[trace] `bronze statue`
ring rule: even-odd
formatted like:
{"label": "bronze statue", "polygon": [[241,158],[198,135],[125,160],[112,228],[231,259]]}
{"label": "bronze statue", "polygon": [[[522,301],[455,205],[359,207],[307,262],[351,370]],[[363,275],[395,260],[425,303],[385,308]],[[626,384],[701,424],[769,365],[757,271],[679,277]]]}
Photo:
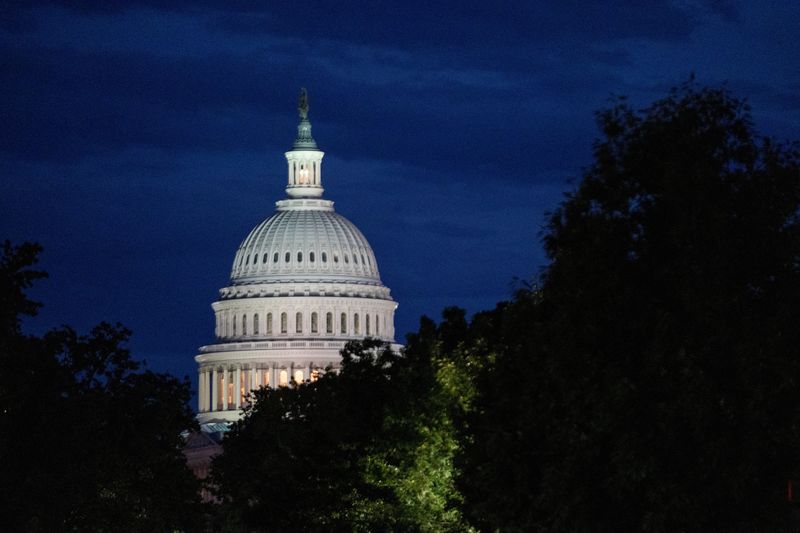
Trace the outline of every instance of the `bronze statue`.
{"label": "bronze statue", "polygon": [[306,88],[301,88],[298,103],[298,109],[299,115],[301,119],[307,119],[309,107],[308,102],[308,96]]}

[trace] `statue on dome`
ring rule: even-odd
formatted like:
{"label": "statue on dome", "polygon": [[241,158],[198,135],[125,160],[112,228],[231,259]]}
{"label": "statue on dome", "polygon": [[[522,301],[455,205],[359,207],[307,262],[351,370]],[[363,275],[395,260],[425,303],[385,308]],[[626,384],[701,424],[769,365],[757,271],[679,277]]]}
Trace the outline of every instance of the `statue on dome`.
{"label": "statue on dome", "polygon": [[308,96],[306,88],[301,88],[298,103],[298,110],[300,118],[304,120],[307,119],[309,107],[308,102]]}

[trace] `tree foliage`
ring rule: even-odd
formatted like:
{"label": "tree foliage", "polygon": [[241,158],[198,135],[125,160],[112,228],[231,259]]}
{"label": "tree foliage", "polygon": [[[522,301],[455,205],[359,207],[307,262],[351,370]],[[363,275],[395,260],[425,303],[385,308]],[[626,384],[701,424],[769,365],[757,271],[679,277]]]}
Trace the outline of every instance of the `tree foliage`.
{"label": "tree foliage", "polygon": [[598,116],[603,136],[594,146],[594,160],[576,189],[551,216],[543,238],[550,261],[537,290],[524,291],[496,317],[500,346],[495,364],[487,369],[472,422],[476,437],[467,457],[469,479],[463,485],[473,520],[487,529],[510,531],[786,531],[791,508],[785,501],[786,481],[800,476],[800,373],[798,313],[800,306],[800,161],[795,149],[755,135],[747,106],[723,89],[699,89],[689,82],[640,112],[621,101]]}
{"label": "tree foliage", "polygon": [[30,301],[24,291],[45,274],[31,269],[41,248],[27,243],[15,248],[6,241],[0,263],[0,295],[3,304],[0,337],[0,471],[0,499],[10,511],[4,519],[4,528],[10,531],[136,531],[197,530],[201,516],[197,496],[197,486],[181,452],[180,432],[193,426],[192,413],[187,407],[190,391],[188,382],[142,369],[125,347],[131,333],[120,325],[100,324],[84,337],[66,326],[52,331],[40,338],[21,333],[21,316],[35,314],[40,304]]}
{"label": "tree foliage", "polygon": [[412,342],[403,355],[392,350],[388,344],[368,338],[362,342],[351,342],[343,349],[341,371],[327,373],[315,382],[285,388],[256,390],[255,400],[224,440],[224,453],[213,461],[213,481],[223,502],[223,514],[230,527],[259,531],[462,531],[466,528],[455,505],[459,499],[455,489],[453,460],[458,444],[450,413],[453,398],[438,378],[438,364],[429,350],[421,347],[428,339]]}

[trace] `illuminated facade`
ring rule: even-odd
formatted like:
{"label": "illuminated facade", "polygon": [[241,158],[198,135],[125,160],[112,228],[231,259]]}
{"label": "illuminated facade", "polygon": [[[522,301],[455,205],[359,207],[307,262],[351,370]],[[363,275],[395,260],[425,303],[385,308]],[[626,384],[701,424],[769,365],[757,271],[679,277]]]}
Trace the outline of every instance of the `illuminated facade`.
{"label": "illuminated facade", "polygon": [[381,281],[375,256],[365,237],[351,222],[335,212],[332,201],[323,199],[321,163],[324,155],[312,137],[305,91],[300,98],[298,134],[292,149],[285,154],[288,165],[287,198],[277,202],[274,214],[256,226],[242,242],[234,258],[229,285],[221,290],[219,299],[212,304],[216,321],[216,344],[201,347],[195,359],[198,364],[198,421],[202,424],[237,420],[249,392],[262,386],[286,386],[292,381],[300,383],[314,379],[328,367],[336,369],[340,362],[340,351],[347,341],[368,336],[394,342],[394,314],[397,304]]}

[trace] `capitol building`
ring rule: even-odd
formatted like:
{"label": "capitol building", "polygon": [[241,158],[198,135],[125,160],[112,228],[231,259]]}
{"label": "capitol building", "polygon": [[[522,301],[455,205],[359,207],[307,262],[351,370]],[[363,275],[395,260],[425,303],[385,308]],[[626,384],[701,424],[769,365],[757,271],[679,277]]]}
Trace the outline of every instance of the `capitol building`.
{"label": "capitol building", "polygon": [[277,387],[313,381],[326,371],[336,371],[341,361],[340,351],[348,341],[371,337],[393,343],[395,302],[380,278],[377,260],[367,240],[357,227],[334,210],[334,202],[323,198],[322,171],[323,152],[317,147],[308,118],[308,99],[303,89],[298,107],[300,122],[292,149],[284,154],[288,163],[287,198],[276,202],[273,214],[255,226],[240,244],[233,260],[229,284],[219,291],[219,298],[212,305],[215,316],[215,343],[201,347],[195,358],[198,365],[198,422],[202,425],[236,421],[251,390],[261,387]]}

